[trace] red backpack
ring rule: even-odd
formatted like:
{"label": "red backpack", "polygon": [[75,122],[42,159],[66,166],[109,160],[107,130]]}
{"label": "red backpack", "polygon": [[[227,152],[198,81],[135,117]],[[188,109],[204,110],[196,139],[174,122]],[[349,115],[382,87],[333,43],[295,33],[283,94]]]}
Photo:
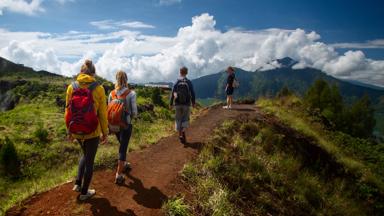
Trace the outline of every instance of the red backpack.
{"label": "red backpack", "polygon": [[91,83],[88,88],[80,88],[79,83],[77,82],[73,82],[72,85],[73,90],[71,98],[68,104],[68,108],[66,118],[66,125],[69,132],[73,134],[82,135],[90,134],[96,130],[98,126],[99,122],[95,109],[94,104],[92,92],[99,84],[96,82]]}

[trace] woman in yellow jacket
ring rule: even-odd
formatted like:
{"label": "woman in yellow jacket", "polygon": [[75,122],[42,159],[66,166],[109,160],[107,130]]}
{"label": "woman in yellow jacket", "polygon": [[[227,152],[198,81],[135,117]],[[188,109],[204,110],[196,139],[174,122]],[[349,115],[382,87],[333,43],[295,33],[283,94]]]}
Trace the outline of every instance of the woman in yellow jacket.
{"label": "woman in yellow jacket", "polygon": [[[95,190],[89,188],[93,173],[93,166],[95,157],[100,139],[100,135],[102,143],[107,143],[108,128],[107,113],[106,114],[107,107],[105,91],[102,85],[94,85],[96,86],[92,92],[94,109],[97,115],[98,123],[96,130],[91,133],[82,135],[76,134],[69,134],[70,139],[77,139],[81,146],[83,154],[79,162],[78,172],[73,190],[81,192],[79,199],[82,201],[86,200],[96,194]],[[66,106],[65,115],[66,119],[69,112],[69,107],[75,87],[85,89],[96,83],[95,77],[95,68],[91,60],[86,60],[84,64],[82,65],[80,73],[77,78],[77,81],[68,86],[66,97]]]}

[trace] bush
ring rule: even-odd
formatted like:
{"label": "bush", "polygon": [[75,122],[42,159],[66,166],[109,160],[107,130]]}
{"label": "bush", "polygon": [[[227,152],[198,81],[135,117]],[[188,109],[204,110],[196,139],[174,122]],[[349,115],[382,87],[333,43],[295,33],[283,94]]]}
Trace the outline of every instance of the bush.
{"label": "bush", "polygon": [[370,101],[369,97],[365,95],[350,107],[345,104],[337,86],[330,86],[325,80],[319,79],[310,87],[305,96],[304,99],[306,103],[312,111],[316,110],[320,112],[323,117],[333,125],[333,129],[344,132],[356,137],[363,138],[368,138],[371,136],[376,123],[374,115],[374,110]]}
{"label": "bush", "polygon": [[152,91],[151,97],[152,101],[153,104],[164,107],[165,105],[164,101],[162,100],[161,93],[161,89],[159,88],[154,88]]}
{"label": "bush", "polygon": [[163,212],[168,216],[187,216],[191,215],[190,213],[190,209],[188,205],[184,203],[184,199],[183,197],[179,198],[175,197],[177,198],[172,198],[166,202],[165,203],[162,207]]}
{"label": "bush", "polygon": [[287,86],[285,86],[277,93],[277,97],[280,98],[292,95],[293,94],[291,90],[289,90]]}
{"label": "bush", "polygon": [[140,112],[139,118],[143,120],[143,121],[152,122],[153,122],[153,115],[155,115],[149,112],[142,112],[141,114]]}
{"label": "bush", "polygon": [[0,165],[2,168],[5,174],[12,177],[18,177],[20,174],[20,163],[17,152],[13,143],[7,136],[4,141],[0,150]]}
{"label": "bush", "polygon": [[48,142],[48,135],[49,135],[48,131],[41,126],[39,126],[34,133],[34,137],[40,141],[40,142],[44,143]]}

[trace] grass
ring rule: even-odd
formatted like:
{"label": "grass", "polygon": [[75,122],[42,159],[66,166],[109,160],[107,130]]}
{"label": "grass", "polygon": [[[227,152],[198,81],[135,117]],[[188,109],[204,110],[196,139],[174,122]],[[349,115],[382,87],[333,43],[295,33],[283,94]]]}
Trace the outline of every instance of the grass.
{"label": "grass", "polygon": [[[193,215],[381,215],[384,211],[381,183],[382,176],[374,169],[370,169],[369,162],[354,152],[349,152],[350,147],[341,147],[338,140],[332,140],[328,131],[318,122],[304,115],[304,112],[292,107],[288,110],[287,105],[300,107],[300,101],[293,98],[287,101],[260,100],[257,105],[264,111],[277,116],[286,125],[293,126],[295,133],[280,129],[272,123],[263,122],[247,117],[226,121],[216,130],[195,161],[184,166],[181,176],[190,189],[193,195],[188,202]],[[308,155],[300,148],[309,148],[313,143],[321,148],[315,148],[321,156],[314,161],[315,153]],[[340,173],[335,169],[327,167],[334,162],[345,171]],[[361,140],[349,136],[351,145],[355,143],[362,144]]]}
{"label": "grass", "polygon": [[[64,97],[63,93],[60,89],[56,91],[49,90],[43,94],[40,92],[35,94],[38,96],[32,98],[28,96],[24,97],[18,105],[12,110],[0,113],[0,137],[9,137],[15,145],[21,164],[21,171],[22,175],[17,179],[4,176],[0,176],[0,212],[4,212],[9,208],[19,203],[26,198],[37,193],[48,190],[55,186],[71,180],[75,176],[76,172],[77,163],[81,153],[79,145],[75,143],[69,143],[66,139],[66,128],[64,122],[64,117],[63,108],[56,105],[55,100],[56,97]],[[141,114],[133,123],[134,127],[133,132],[129,146],[129,151],[140,149],[157,142],[161,138],[170,135],[173,131],[173,115],[171,111],[162,107],[155,106],[154,111],[145,112],[149,119],[142,118]],[[118,148],[118,142],[114,136],[109,136],[109,144],[105,145],[100,145],[95,160],[95,169],[108,168],[113,168],[116,163]],[[138,95],[138,105],[151,103],[147,97]],[[64,82],[57,81],[53,85],[60,85]],[[48,89],[54,88],[50,85]]]}
{"label": "grass", "polygon": [[[384,144],[373,144],[367,140],[355,138],[343,133],[326,130],[324,126],[306,112],[305,108],[301,104],[301,100],[294,96],[281,99],[272,100],[268,99],[260,99],[256,104],[265,112],[277,116],[281,121],[304,134],[315,139],[316,143],[330,154],[335,156],[337,160],[345,166],[349,170],[361,176],[372,176],[372,181],[382,190],[384,190],[384,169],[379,164],[384,162],[384,157],[382,157],[380,152],[384,152]],[[379,173],[379,175],[372,174],[373,169],[375,173]],[[374,159],[370,162],[368,158]]]}
{"label": "grass", "polygon": [[165,202],[162,207],[162,211],[168,216],[189,216],[191,215],[190,211],[190,207],[187,204],[186,205],[183,197],[174,197]]}

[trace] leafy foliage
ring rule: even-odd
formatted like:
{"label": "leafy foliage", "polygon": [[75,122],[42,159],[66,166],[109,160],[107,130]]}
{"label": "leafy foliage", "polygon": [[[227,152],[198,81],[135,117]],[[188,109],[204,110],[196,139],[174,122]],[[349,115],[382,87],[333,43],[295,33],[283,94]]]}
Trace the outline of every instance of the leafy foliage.
{"label": "leafy foliage", "polygon": [[152,103],[156,105],[164,107],[165,105],[164,101],[163,101],[161,93],[161,89],[159,88],[153,88],[151,96]]}
{"label": "leafy foliage", "polygon": [[188,205],[184,203],[184,198],[182,197],[175,197],[168,200],[163,204],[162,209],[166,216],[187,216],[191,215],[190,212],[189,206]]}
{"label": "leafy foliage", "polygon": [[337,130],[342,131],[356,137],[366,138],[371,136],[375,125],[374,109],[372,107],[369,96],[365,95],[351,106],[343,102],[343,99],[337,86],[336,85],[330,86],[325,80],[319,79],[314,82],[305,95],[304,100],[311,110],[319,113],[332,124],[333,128]]}
{"label": "leafy foliage", "polygon": [[18,177],[20,174],[20,163],[16,149],[12,141],[7,137],[6,137],[4,141],[1,141],[2,143],[0,151],[0,165],[3,169],[5,174],[11,177]]}
{"label": "leafy foliage", "polygon": [[35,131],[34,134],[35,138],[37,138],[40,142],[44,143],[48,142],[48,136],[49,134],[47,130],[40,125]]}

